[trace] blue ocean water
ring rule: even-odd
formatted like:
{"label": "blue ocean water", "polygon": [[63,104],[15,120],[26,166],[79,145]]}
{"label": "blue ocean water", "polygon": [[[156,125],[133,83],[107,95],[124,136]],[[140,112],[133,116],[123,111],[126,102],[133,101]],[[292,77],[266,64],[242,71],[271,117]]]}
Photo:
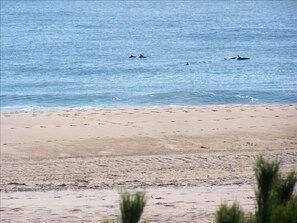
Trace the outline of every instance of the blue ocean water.
{"label": "blue ocean water", "polygon": [[[135,107],[185,105],[262,104],[285,103],[297,103],[297,1],[262,1],[162,0],[109,0],[105,1],[95,0],[1,0],[1,110],[101,107]],[[223,58],[238,55],[252,58],[246,61],[228,60]],[[148,56],[144,59],[137,58],[128,59],[130,54]],[[184,65],[189,61],[189,66]]]}

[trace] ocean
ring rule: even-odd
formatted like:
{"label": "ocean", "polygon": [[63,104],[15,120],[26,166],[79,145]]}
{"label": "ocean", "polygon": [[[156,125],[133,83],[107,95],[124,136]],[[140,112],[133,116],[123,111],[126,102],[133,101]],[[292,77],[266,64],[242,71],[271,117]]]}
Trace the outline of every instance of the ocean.
{"label": "ocean", "polygon": [[[1,111],[12,111],[38,109],[84,108],[109,108],[204,105],[253,104],[280,104],[297,103],[297,1],[257,1],[189,0],[109,0],[105,1],[97,0],[1,0]],[[224,60],[237,55],[250,58],[250,60]],[[147,58],[138,58],[141,53]],[[137,57],[129,58],[132,53]]]}

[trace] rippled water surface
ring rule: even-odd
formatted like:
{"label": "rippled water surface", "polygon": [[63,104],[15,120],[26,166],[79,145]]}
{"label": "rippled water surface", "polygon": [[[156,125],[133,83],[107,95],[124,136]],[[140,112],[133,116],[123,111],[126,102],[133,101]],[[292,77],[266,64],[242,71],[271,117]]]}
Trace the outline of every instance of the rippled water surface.
{"label": "rippled water surface", "polygon": [[[183,105],[297,103],[297,12],[297,1],[180,1],[160,0],[134,1],[79,1],[63,0],[59,1],[1,0],[1,109],[5,110],[91,107],[131,107],[154,106]],[[244,61],[223,59],[238,55],[251,58]],[[148,56],[144,59],[136,58],[128,59],[130,54]]]}

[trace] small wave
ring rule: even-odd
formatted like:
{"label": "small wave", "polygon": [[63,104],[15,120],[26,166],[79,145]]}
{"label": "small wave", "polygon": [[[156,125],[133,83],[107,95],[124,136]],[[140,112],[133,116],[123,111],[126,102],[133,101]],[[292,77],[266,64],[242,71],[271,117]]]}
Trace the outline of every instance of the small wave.
{"label": "small wave", "polygon": [[259,100],[256,98],[251,96],[243,95],[236,95],[235,97],[242,99],[246,99],[250,101],[251,103],[255,103]]}

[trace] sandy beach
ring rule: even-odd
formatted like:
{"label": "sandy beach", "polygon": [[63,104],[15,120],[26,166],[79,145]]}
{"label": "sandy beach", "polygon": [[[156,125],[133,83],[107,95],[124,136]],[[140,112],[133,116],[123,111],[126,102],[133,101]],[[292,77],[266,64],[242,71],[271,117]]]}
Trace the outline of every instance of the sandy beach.
{"label": "sandy beach", "polygon": [[[268,158],[281,160],[281,171],[286,172],[297,169],[297,105],[233,105],[227,106],[143,108],[115,109],[69,110],[7,112],[1,113],[1,221],[6,222],[39,222],[48,219],[64,222],[77,222],[83,219],[87,222],[93,222],[118,215],[118,190],[123,188],[147,190],[149,196],[147,209],[144,215],[152,222],[180,222],[212,222],[214,212],[220,202],[236,200],[240,201],[247,210],[251,210],[254,204],[253,193],[255,182],[253,174],[253,167],[256,157],[261,154]],[[63,208],[58,210],[54,203],[63,203]],[[42,199],[49,200],[49,204],[40,204]]]}

